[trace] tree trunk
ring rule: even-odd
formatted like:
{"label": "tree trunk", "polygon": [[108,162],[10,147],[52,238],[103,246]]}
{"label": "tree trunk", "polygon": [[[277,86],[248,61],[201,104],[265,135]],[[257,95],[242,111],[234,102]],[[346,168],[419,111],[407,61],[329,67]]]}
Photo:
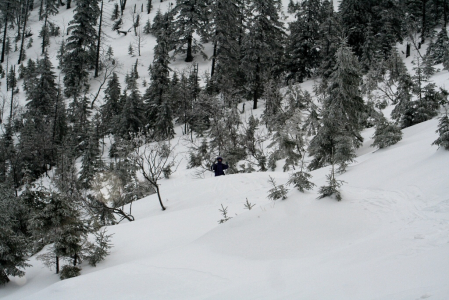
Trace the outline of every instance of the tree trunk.
{"label": "tree trunk", "polygon": [[187,48],[187,55],[185,61],[186,62],[191,62],[193,61],[192,48],[192,42],[193,38],[191,33],[188,37]]}
{"label": "tree trunk", "polygon": [[260,57],[258,57],[257,60],[256,69],[255,80],[253,96],[253,109],[257,109],[258,100],[259,96],[260,82]]}
{"label": "tree trunk", "polygon": [[152,6],[152,0],[148,0],[147,7],[147,14],[150,14]]}
{"label": "tree trunk", "polygon": [[66,5],[67,9],[69,9],[71,8],[71,0],[67,0],[67,7]]}
{"label": "tree trunk", "polygon": [[56,274],[59,274],[60,269],[59,262],[59,256],[56,256]]}
{"label": "tree trunk", "polygon": [[448,16],[447,13],[448,15],[447,10],[447,0],[443,0],[443,7],[444,23],[444,27],[447,27],[447,20]]}
{"label": "tree trunk", "polygon": [[[215,70],[216,59],[217,51],[217,41],[215,41],[214,44],[213,55],[212,59],[211,74],[211,78],[213,77]],[[217,33],[216,34],[217,36]]]}
{"label": "tree trunk", "polygon": [[100,50],[101,38],[102,19],[103,13],[103,0],[101,0],[100,17],[99,22],[98,39],[96,53],[95,73],[94,78],[98,77],[99,69]]}
{"label": "tree trunk", "polygon": [[[14,83],[15,79],[14,77],[13,84],[11,86],[11,96],[10,113],[10,122],[12,122],[13,118],[13,107],[14,91],[15,85]],[[13,71],[13,75],[15,78],[15,67],[14,65]]]}
{"label": "tree trunk", "polygon": [[155,186],[159,201],[160,204],[163,211],[167,210],[166,209],[163,204],[162,201],[160,193],[160,190],[158,184],[154,184],[154,186]]}
{"label": "tree trunk", "polygon": [[127,0],[120,0],[121,16],[123,16],[123,13],[125,9]]}
{"label": "tree trunk", "polygon": [[47,37],[46,34],[47,36],[47,23],[48,17],[46,14],[44,24],[44,29],[42,33],[42,54],[46,53],[45,52],[45,49],[46,45],[45,41]]}
{"label": "tree trunk", "polygon": [[[6,49],[6,45],[7,27],[8,19],[9,1],[7,4],[5,15],[4,25],[4,29],[2,49],[0,64],[4,62],[4,58]],[[7,69],[6,72],[8,71]]]}
{"label": "tree trunk", "polygon": [[427,0],[422,0],[422,25],[421,40],[421,44],[424,44],[425,42],[425,35],[427,30],[426,25],[426,4]]}
{"label": "tree trunk", "polygon": [[18,64],[20,64],[23,58],[23,52],[25,36],[26,27],[28,16],[29,0],[27,0],[26,5],[24,20],[24,24],[22,32],[21,45],[19,55]]}

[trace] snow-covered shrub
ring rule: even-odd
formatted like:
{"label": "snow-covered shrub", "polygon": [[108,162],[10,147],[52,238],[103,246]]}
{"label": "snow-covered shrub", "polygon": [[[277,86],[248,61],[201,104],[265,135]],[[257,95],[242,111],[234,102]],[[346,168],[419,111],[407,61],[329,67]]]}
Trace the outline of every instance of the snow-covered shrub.
{"label": "snow-covered shrub", "polygon": [[288,189],[283,185],[277,185],[274,179],[270,176],[269,182],[272,184],[273,188],[269,190],[268,197],[268,199],[272,200],[276,200],[280,199],[284,200],[288,198],[287,197]]}
{"label": "snow-covered shrub", "polygon": [[76,266],[66,265],[64,266],[63,266],[61,271],[60,274],[60,279],[62,280],[79,276],[80,274],[81,268],[80,268]]}

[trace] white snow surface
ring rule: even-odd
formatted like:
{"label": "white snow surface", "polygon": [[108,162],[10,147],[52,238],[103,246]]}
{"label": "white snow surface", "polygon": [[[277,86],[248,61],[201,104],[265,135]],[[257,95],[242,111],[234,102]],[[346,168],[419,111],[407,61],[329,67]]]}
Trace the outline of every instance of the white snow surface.
{"label": "white snow surface", "polygon": [[[113,233],[111,254],[94,269],[83,262],[81,276],[63,281],[34,257],[29,258],[31,266],[22,278],[11,278],[11,282],[0,288],[0,298],[5,300],[146,299],[355,299],[390,300],[449,299],[449,152],[430,145],[436,138],[437,119],[405,129],[403,140],[385,150],[371,149],[373,129],[364,130],[365,144],[358,152],[357,161],[337,178],[346,182],[342,189],[343,202],[328,198],[317,200],[318,187],[324,184],[329,167],[312,172],[315,189],[304,194],[290,189],[287,200],[274,202],[267,199],[269,174],[281,185],[287,181],[289,173],[273,172],[229,175],[215,178],[208,172],[204,179],[195,178],[193,170],[186,169],[187,144],[177,127],[178,153],[184,159],[171,179],[162,181],[162,194],[167,210],[162,212],[154,194],[134,203],[132,209],[136,221],[108,227],[108,233]],[[121,71],[122,86],[124,75],[139,58],[139,75],[149,81],[147,69],[152,60],[155,38],[149,37],[140,57],[130,57],[127,53],[128,44],[134,40],[132,32],[125,37],[107,31],[110,37],[106,43],[113,45],[115,57],[125,66]],[[35,39],[33,47],[27,51],[28,57],[38,58],[40,42],[36,35],[40,28],[35,9],[31,19]],[[62,12],[52,19],[64,30],[73,13],[62,8]],[[220,204],[228,207],[232,219],[224,224],[218,224]],[[448,71],[440,71],[432,78],[440,86],[445,86],[449,76]],[[51,39],[50,55],[56,67],[56,53],[61,37]],[[124,22],[130,26],[130,10],[144,1],[129,0]],[[150,16],[152,21],[159,6],[164,10],[169,2],[153,1],[155,6]],[[173,69],[181,69],[187,66],[180,57],[172,63]],[[198,57],[201,72],[209,69],[210,63]],[[243,206],[246,198],[256,206],[248,212]],[[246,114],[260,115],[262,110],[250,111],[248,102]],[[113,2],[105,1],[105,11],[111,11]],[[308,81],[302,86],[310,91],[314,81]],[[91,90],[94,94],[99,85],[93,81]],[[412,57],[405,60],[410,70]],[[10,61],[17,61],[16,54],[11,54]],[[18,97],[24,105],[23,90]],[[6,105],[3,116],[10,115]],[[144,24],[147,18],[145,13],[140,22]]]}
{"label": "white snow surface", "polygon": [[[230,175],[214,178],[209,174],[203,179],[194,178],[191,170],[185,169],[185,159],[171,179],[162,181],[162,191],[167,210],[161,211],[155,194],[133,203],[133,212],[137,221],[108,227],[108,232],[114,234],[111,255],[94,269],[83,262],[82,276],[60,282],[58,276],[34,259],[30,259],[32,266],[23,278],[11,278],[12,282],[0,289],[0,299],[11,299],[250,299],[447,299],[449,295],[449,167],[449,152],[430,145],[436,137],[437,120],[431,120],[404,130],[404,140],[384,150],[365,151],[340,179],[347,182],[342,188],[343,202],[328,198],[317,200],[317,189],[303,194],[295,190],[289,191],[288,200],[273,202],[266,198],[269,187],[268,175],[275,177],[279,183],[286,183],[288,173],[274,172]],[[220,203],[228,207],[232,219],[224,224],[218,224]],[[313,172],[313,181],[319,186],[324,184],[328,167]],[[246,198],[256,205],[251,211],[245,210],[243,205]],[[369,144],[371,134],[368,130],[365,135]],[[182,153],[184,140],[177,146]]]}

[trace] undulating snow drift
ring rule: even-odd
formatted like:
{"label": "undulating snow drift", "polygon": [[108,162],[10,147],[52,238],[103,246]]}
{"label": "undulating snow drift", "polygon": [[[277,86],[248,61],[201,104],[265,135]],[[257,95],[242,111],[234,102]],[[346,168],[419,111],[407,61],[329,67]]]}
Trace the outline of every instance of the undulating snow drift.
{"label": "undulating snow drift", "polygon": [[[303,194],[291,189],[287,200],[274,202],[267,200],[268,176],[273,176],[281,184],[287,181],[288,173],[273,172],[231,175],[215,178],[209,172],[204,179],[195,178],[193,170],[187,170],[185,157],[171,179],[162,181],[162,196],[168,210],[162,212],[155,195],[134,202],[132,210],[137,221],[109,227],[107,233],[114,233],[111,254],[95,268],[83,264],[82,276],[62,281],[32,256],[24,278],[11,278],[11,282],[0,288],[0,299],[65,299],[308,299],[374,299],[378,300],[449,299],[449,152],[430,145],[436,138],[437,120],[431,120],[404,130],[404,139],[397,144],[381,151],[370,148],[373,129],[364,130],[365,145],[359,150],[357,160],[339,179],[347,182],[342,188],[343,202],[328,198],[316,200],[318,187],[324,184],[328,168],[312,172],[315,190]],[[113,45],[115,55],[124,66],[121,72],[121,80],[138,58],[141,78],[148,77],[146,70],[152,59],[153,37],[149,37],[140,58],[127,56],[127,48],[133,36],[118,36],[111,30],[109,43]],[[224,224],[218,225],[220,204],[227,206],[232,219]],[[54,17],[64,30],[71,17],[72,11],[65,11]],[[434,79],[440,86],[444,86],[449,76],[445,71],[435,74]],[[186,157],[186,144],[177,128],[179,143],[176,151]],[[37,38],[35,44],[26,54],[31,58],[39,57],[39,43]],[[51,56],[56,66],[56,55],[59,37],[52,40]],[[156,1],[155,8],[150,16],[151,21],[160,4],[163,10],[169,4]],[[243,209],[246,198],[256,206],[250,211]],[[185,67],[180,58],[171,65],[175,70]],[[200,69],[206,70],[210,62],[201,62]],[[99,84],[92,81],[92,91],[96,92]],[[411,56],[406,62],[411,70]],[[129,1],[130,7],[139,1]],[[38,22],[35,14],[31,22]],[[309,88],[313,85],[309,82],[304,85]],[[108,10],[114,4],[108,2]],[[19,96],[23,100],[23,90]]]}
{"label": "undulating snow drift", "polygon": [[[342,187],[343,202],[328,198],[316,201],[316,190],[303,194],[291,189],[287,200],[275,202],[267,201],[268,175],[275,177],[280,184],[286,182],[288,174],[281,172],[230,175],[216,178],[194,179],[191,170],[185,170],[185,159],[171,180],[162,181],[163,197],[168,209],[161,211],[155,194],[133,204],[133,211],[137,221],[109,227],[109,233],[114,233],[113,239],[114,247],[110,256],[95,269],[84,265],[81,277],[62,281],[33,257],[25,278],[13,278],[11,283],[0,289],[1,299],[268,299],[447,299],[449,292],[449,152],[430,146],[436,137],[435,130],[438,121],[432,120],[404,130],[404,139],[392,147],[378,151],[362,149],[363,153],[340,179],[348,182]],[[218,224],[220,203],[228,207],[232,219],[222,225]],[[319,186],[323,184],[328,170],[324,168],[313,172],[313,181]],[[257,205],[251,210],[245,210],[243,205],[246,198]],[[366,130],[367,146],[370,142],[371,130]],[[181,139],[179,151],[183,148]]]}

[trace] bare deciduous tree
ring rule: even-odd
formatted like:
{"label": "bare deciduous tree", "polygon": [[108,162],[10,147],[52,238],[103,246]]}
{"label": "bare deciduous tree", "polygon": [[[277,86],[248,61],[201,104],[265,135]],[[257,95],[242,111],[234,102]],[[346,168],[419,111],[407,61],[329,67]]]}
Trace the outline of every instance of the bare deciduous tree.
{"label": "bare deciduous tree", "polygon": [[146,181],[154,188],[158,196],[158,199],[161,206],[162,210],[166,209],[162,201],[159,181],[163,178],[169,178],[170,175],[175,172],[177,167],[176,160],[177,155],[174,154],[174,149],[176,146],[171,146],[170,142],[157,142],[149,143],[148,135],[141,132],[133,137],[130,142],[130,146],[133,150],[129,153],[128,157],[138,169],[141,173]]}

